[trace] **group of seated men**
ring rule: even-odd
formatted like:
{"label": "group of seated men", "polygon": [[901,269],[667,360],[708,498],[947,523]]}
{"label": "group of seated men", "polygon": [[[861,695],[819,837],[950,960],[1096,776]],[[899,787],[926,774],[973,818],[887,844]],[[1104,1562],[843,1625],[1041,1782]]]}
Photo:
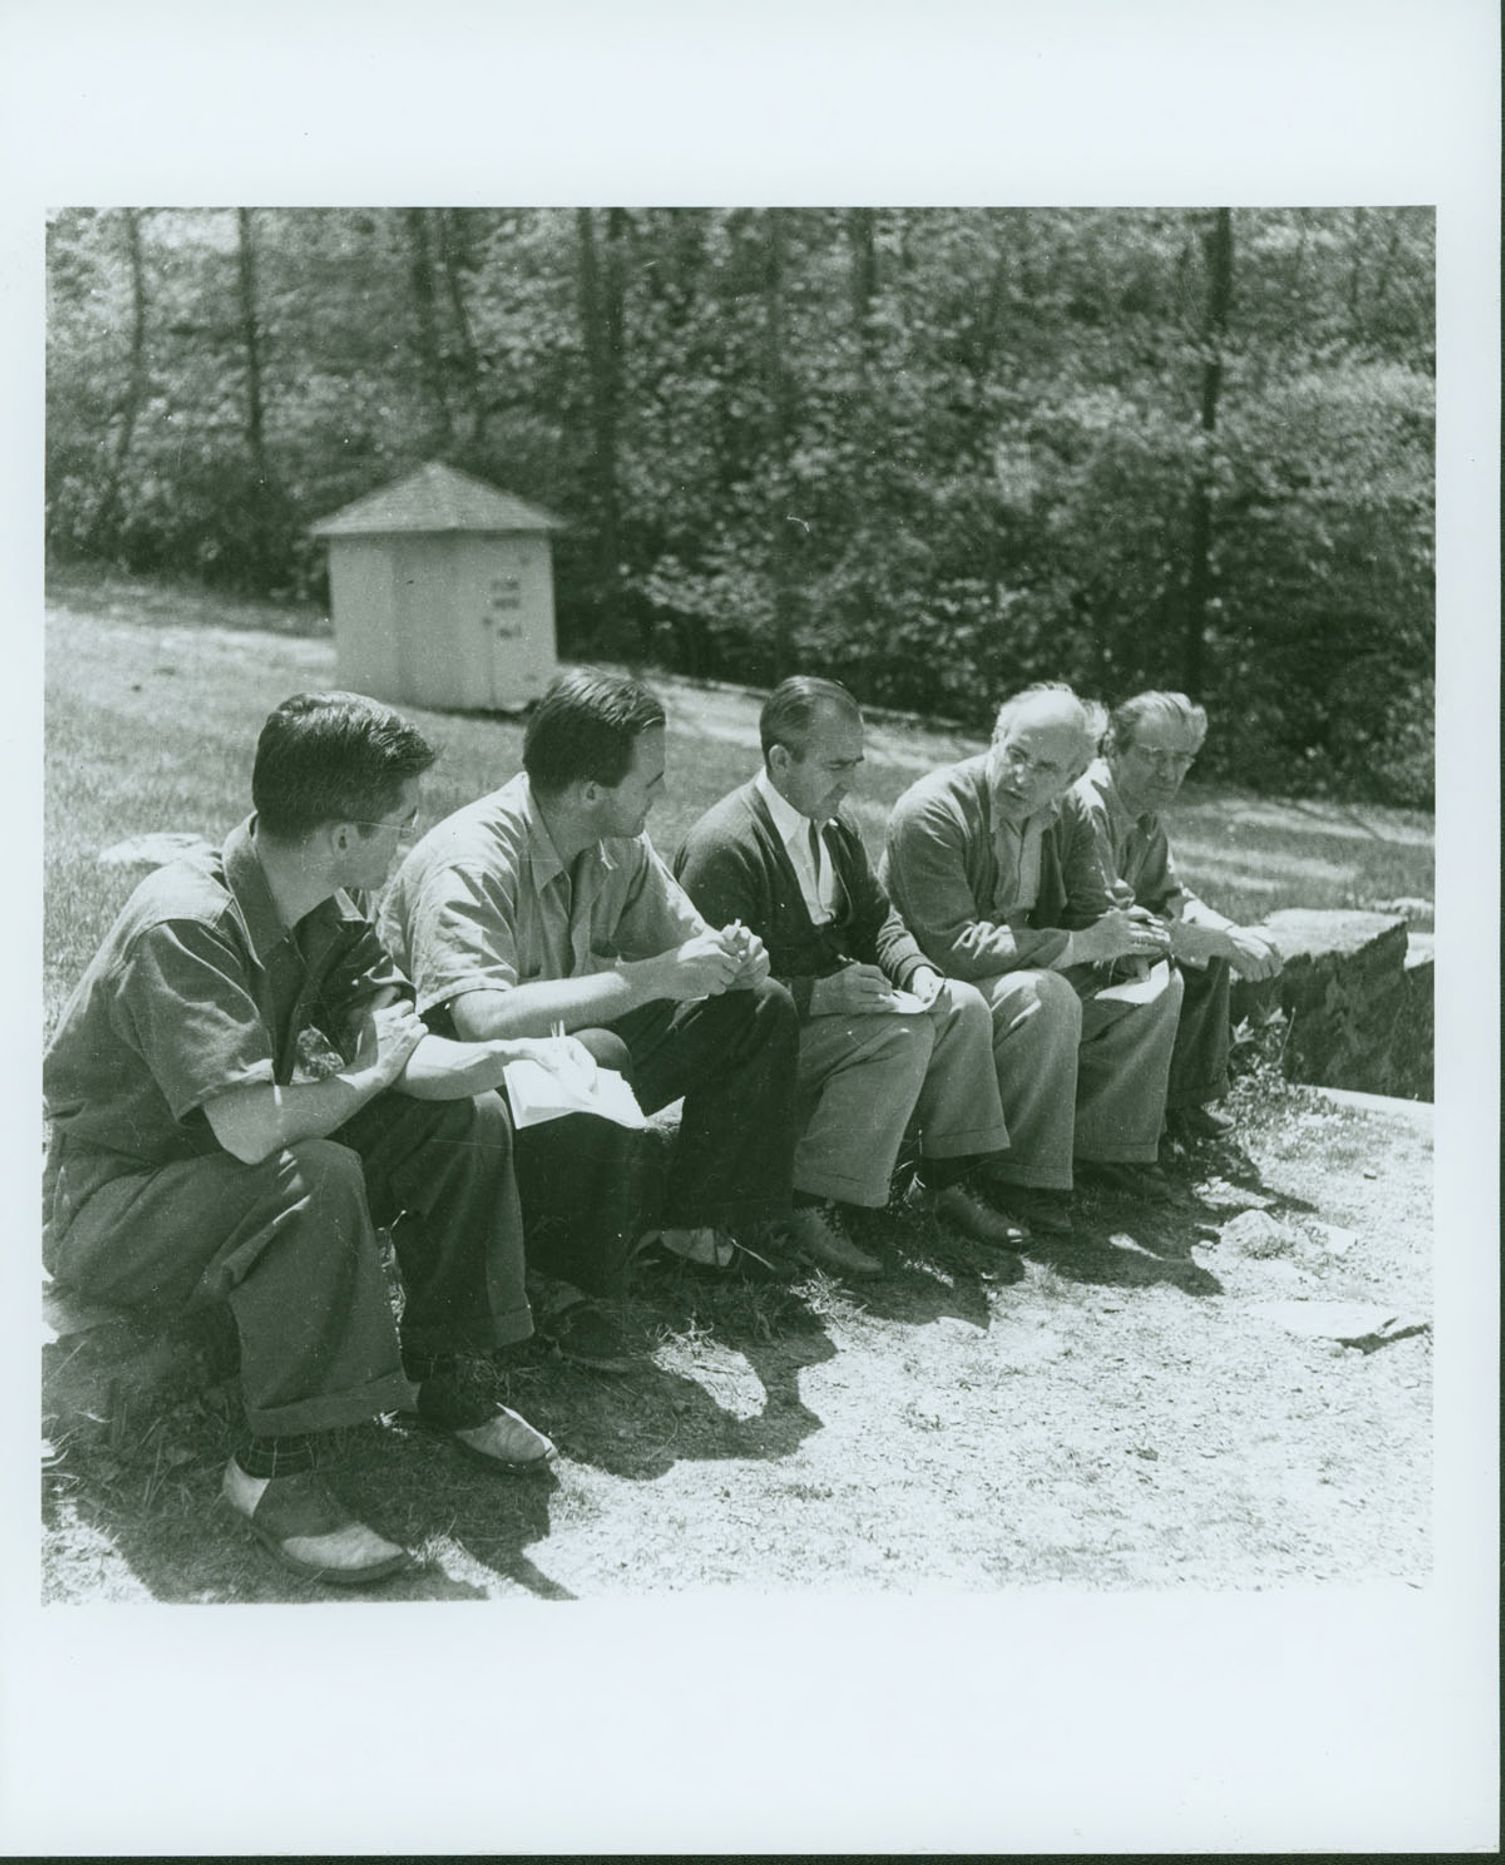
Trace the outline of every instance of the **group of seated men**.
{"label": "group of seated men", "polygon": [[[260,732],[249,815],[215,852],[176,860],[137,886],[66,1006],[43,1063],[50,1120],[44,1260],[68,1292],[161,1315],[208,1301],[228,1303],[238,1330],[247,1437],[224,1473],[224,1498],[270,1551],[300,1572],[353,1584],[399,1571],[410,1557],[338,1501],[320,1469],[321,1436],[399,1410],[495,1471],[543,1468],[554,1446],[498,1397],[497,1375],[534,1333],[585,1366],[630,1364],[613,1305],[639,1252],[659,1250],[707,1275],[782,1275],[799,1263],[858,1278],[884,1269],[842,1223],[848,1207],[884,1208],[905,1160],[904,1204],[995,1247],[1070,1236],[1076,1173],[1128,1196],[1163,1198],[1156,1153],[1167,1127],[1194,1139],[1226,1130],[1229,975],[1270,976],[1280,959],[1268,941],[1209,910],[1178,881],[1161,816],[1201,748],[1206,715],[1179,694],[1141,693],[1111,715],[1055,683],[1007,699],[987,752],[924,776],[895,805],[877,872],[843,801],[864,759],[864,719],[843,686],[808,676],[784,681],[761,710],[762,767],[696,823],[668,869],[644,830],[665,781],[666,719],[658,699],[633,679],[588,670],[561,675],[529,718],[521,773],[415,840],[373,920],[365,913],[416,828],[432,747],[390,708],[353,693],[301,694],[278,707]],[[639,1130],[584,1112],[514,1131],[503,1071],[521,1059],[580,1078],[617,1070],[647,1113],[683,1101],[655,1229],[643,1235],[646,1148]],[[403,1289],[396,1317],[378,1230],[387,1231]]]}

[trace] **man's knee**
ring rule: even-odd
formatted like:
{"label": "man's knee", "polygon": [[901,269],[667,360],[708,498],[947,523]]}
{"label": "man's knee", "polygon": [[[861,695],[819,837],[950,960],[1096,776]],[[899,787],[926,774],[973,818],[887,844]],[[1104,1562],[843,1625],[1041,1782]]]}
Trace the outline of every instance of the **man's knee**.
{"label": "man's knee", "polygon": [[977,987],[963,980],[947,979],[943,983],[932,1010],[932,1022],[939,1022],[941,1028],[962,1028],[987,1033],[991,1022],[991,1011],[988,1001]]}
{"label": "man's knee", "polygon": [[1058,973],[1026,969],[1004,975],[992,983],[989,996],[996,1045],[1022,1027],[1029,1027],[1042,1035],[1049,1035],[1062,1042],[1081,1040],[1082,1000],[1068,979]]}
{"label": "man's knee", "polygon": [[799,1016],[792,997],[785,986],[770,978],[750,987],[726,991],[718,997],[706,1000],[704,1008],[717,1023],[725,1024],[729,1041],[749,1040],[757,1046],[772,1045],[787,1048],[792,1056],[798,1042]]}
{"label": "man's knee", "polygon": [[307,1138],[292,1143],[251,1171],[273,1177],[293,1195],[341,1201],[356,1197],[365,1200],[365,1175],[361,1157],[355,1150],[336,1141],[322,1138]]}
{"label": "man's knee", "polygon": [[603,1028],[583,1028],[573,1032],[574,1038],[588,1050],[599,1066],[623,1075],[630,1081],[632,1076],[632,1055],[627,1043],[614,1031]]}

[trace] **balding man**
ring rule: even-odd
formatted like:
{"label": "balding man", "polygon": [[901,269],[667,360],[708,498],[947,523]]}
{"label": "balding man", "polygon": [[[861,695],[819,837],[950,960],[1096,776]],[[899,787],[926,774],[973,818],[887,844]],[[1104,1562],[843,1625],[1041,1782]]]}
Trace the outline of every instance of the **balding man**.
{"label": "balding man", "polygon": [[1179,976],[1162,968],[1150,974],[1148,1002],[1115,1001],[1101,996],[1113,960],[1162,960],[1170,949],[1166,930],[1146,911],[1116,907],[1091,823],[1069,794],[1095,753],[1103,715],[1062,684],[1028,687],[1002,704],[989,751],[923,777],[897,801],[889,825],[882,877],[904,920],[937,968],[975,984],[992,1007],[994,1057],[1011,1148],[990,1171],[1010,1212],[1039,1234],[1070,1235],[1073,1165],[1083,1165],[1102,1183],[1137,1196],[1165,1197],[1155,1166],[1182,987]]}
{"label": "balding man", "polygon": [[1272,977],[1282,968],[1280,954],[1262,933],[1236,924],[1203,902],[1183,884],[1177,873],[1161,812],[1172,804],[1206,740],[1207,712],[1179,692],[1146,691],[1122,703],[1112,714],[1103,754],[1075,786],[1074,797],[1095,828],[1103,861],[1114,883],[1119,905],[1136,905],[1154,915],[1166,928],[1172,953],[1184,975],[1184,996],[1171,1068],[1167,1102],[1167,1128],[1183,1141],[1227,1136],[1234,1123],[1213,1104],[1228,1092],[1231,972],[1256,981]]}

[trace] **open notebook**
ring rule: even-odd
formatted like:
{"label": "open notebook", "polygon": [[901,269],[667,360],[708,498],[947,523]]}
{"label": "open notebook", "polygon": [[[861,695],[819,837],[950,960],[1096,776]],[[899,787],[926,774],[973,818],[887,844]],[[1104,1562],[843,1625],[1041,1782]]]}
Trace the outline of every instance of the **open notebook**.
{"label": "open notebook", "polygon": [[643,1128],[647,1122],[626,1079],[616,1071],[592,1066],[589,1073],[569,1062],[555,1070],[530,1059],[517,1059],[505,1066],[505,1083],[515,1125],[520,1129],[575,1113],[591,1113],[628,1128]]}

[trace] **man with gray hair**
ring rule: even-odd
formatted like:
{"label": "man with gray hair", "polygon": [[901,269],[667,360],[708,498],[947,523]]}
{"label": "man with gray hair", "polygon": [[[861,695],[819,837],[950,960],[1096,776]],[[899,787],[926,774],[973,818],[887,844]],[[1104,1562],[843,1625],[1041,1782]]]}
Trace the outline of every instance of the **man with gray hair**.
{"label": "man with gray hair", "polygon": [[1167,1128],[1182,1140],[1223,1137],[1233,1128],[1231,1118],[1211,1104],[1227,1093],[1231,972],[1257,981],[1272,977],[1281,969],[1281,956],[1264,934],[1240,926],[1205,904],[1183,884],[1176,870],[1161,812],[1173,802],[1205,741],[1207,712],[1179,692],[1145,691],[1120,704],[1112,714],[1103,754],[1077,783],[1073,794],[1096,831],[1100,853],[1119,905],[1147,910],[1166,928],[1172,953],[1184,978],[1184,998],[1173,1055],[1167,1099]]}
{"label": "man with gray hair", "polygon": [[895,904],[928,956],[943,972],[975,983],[992,1007],[994,1055],[1011,1146],[991,1171],[1007,1208],[1038,1234],[1069,1235],[1074,1163],[1111,1188],[1138,1196],[1165,1197],[1155,1165],[1182,986],[1180,976],[1158,965],[1129,1000],[1101,995],[1110,980],[1103,968],[1120,959],[1164,960],[1169,950],[1168,932],[1149,913],[1115,904],[1091,823],[1069,792],[1094,756],[1104,715],[1061,682],[1028,687],[1002,704],[989,751],[929,774],[902,795],[890,817],[882,875]]}

